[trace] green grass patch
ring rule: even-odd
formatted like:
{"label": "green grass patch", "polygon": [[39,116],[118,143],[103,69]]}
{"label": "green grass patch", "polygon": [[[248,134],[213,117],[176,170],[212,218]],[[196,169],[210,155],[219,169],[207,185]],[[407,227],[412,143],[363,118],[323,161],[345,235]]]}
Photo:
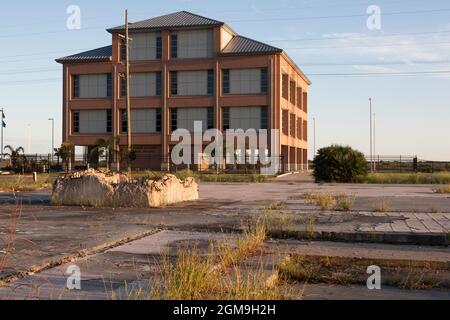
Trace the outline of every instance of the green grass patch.
{"label": "green grass patch", "polygon": [[[194,177],[197,181],[206,182],[236,183],[262,183],[268,181],[268,177],[257,173],[245,174],[229,174],[199,173],[186,170],[175,172],[169,173],[176,176],[180,179],[183,180],[189,177]],[[134,173],[131,175],[135,178],[142,178],[159,179],[163,177],[168,172],[154,171],[146,171],[141,173]]]}
{"label": "green grass patch", "polygon": [[439,172],[437,173],[376,173],[370,174],[366,176],[361,176],[357,177],[356,181],[357,183],[380,184],[450,184],[450,172]]}

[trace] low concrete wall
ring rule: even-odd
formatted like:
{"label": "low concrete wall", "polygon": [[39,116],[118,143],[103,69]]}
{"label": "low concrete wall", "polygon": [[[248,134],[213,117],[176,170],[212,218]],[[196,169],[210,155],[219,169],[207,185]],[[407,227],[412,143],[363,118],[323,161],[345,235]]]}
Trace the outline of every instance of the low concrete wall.
{"label": "low concrete wall", "polygon": [[192,177],[182,181],[173,175],[168,174],[159,180],[132,180],[123,175],[115,174],[108,174],[97,172],[93,170],[86,171],[60,177],[56,180],[53,188],[52,203],[56,205],[100,207],[161,207],[167,205],[188,201],[196,200],[199,198],[198,185]]}

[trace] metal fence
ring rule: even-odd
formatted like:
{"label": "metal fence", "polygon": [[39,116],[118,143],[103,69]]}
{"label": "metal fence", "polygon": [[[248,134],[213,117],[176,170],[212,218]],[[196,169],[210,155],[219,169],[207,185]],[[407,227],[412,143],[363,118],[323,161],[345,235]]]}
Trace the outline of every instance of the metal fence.
{"label": "metal fence", "polygon": [[432,161],[420,159],[416,156],[405,155],[391,156],[382,155],[378,155],[373,157],[372,162],[369,156],[366,156],[368,164],[368,168],[371,169],[371,161],[374,166],[374,170],[378,172],[425,172],[429,173],[445,171],[450,171],[450,161]]}

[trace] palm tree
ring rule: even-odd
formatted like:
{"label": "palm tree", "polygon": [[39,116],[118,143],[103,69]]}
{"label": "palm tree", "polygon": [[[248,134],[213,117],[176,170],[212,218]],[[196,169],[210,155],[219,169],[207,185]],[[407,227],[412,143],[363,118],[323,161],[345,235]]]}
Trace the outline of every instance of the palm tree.
{"label": "palm tree", "polygon": [[115,147],[119,144],[119,138],[117,137],[113,137],[107,140],[103,139],[99,139],[97,142],[95,147],[91,150],[90,155],[92,157],[105,157],[106,159],[106,164],[108,171],[109,169],[110,162],[111,158],[111,155],[118,155],[120,151]]}
{"label": "palm tree", "polygon": [[26,162],[26,158],[24,154],[24,148],[22,147],[15,148],[10,145],[6,145],[8,146],[5,146],[4,150],[8,150],[10,152],[4,152],[3,155],[9,157],[10,161],[10,164],[13,169],[13,170],[17,170],[19,167],[23,167],[24,162]]}
{"label": "palm tree", "polygon": [[65,164],[67,173],[69,172],[69,165],[74,151],[74,146],[70,141],[66,141],[65,143],[64,141],[59,149],[57,149],[57,156],[61,158]]}

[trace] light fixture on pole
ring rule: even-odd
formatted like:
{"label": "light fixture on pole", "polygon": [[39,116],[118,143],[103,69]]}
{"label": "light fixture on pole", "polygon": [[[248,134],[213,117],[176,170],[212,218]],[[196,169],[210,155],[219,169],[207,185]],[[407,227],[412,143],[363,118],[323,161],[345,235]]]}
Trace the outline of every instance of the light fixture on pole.
{"label": "light fixture on pole", "polygon": [[54,135],[54,120],[55,122],[54,118],[49,118],[48,120],[52,122],[52,141],[51,158],[51,163],[50,167],[53,164],[54,160],[54,140],[55,142]]}

